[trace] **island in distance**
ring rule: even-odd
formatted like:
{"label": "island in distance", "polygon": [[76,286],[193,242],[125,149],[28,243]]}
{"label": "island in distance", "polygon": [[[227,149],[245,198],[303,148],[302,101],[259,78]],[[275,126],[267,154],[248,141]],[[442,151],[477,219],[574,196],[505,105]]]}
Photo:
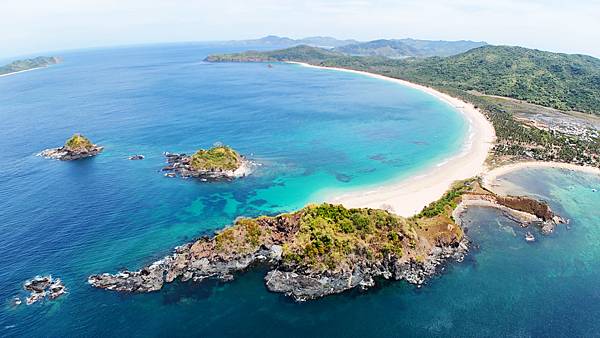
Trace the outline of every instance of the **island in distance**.
{"label": "island in distance", "polygon": [[74,134],[71,138],[67,140],[64,146],[57,148],[53,148],[42,151],[39,155],[47,158],[51,158],[65,161],[81,159],[98,155],[104,148],[95,144],[94,144],[86,137],[80,134]]}
{"label": "island in distance", "polygon": [[61,59],[57,57],[49,57],[41,56],[35,58],[19,60],[14,61],[7,65],[0,67],[0,76],[40,68],[60,63]]}
{"label": "island in distance", "polygon": [[194,177],[205,181],[230,180],[246,176],[252,172],[253,163],[230,147],[223,145],[217,145],[212,148],[207,150],[201,149],[189,156],[182,153],[165,153],[168,165],[161,170],[168,172],[164,175],[170,177],[174,177],[178,175],[184,178]]}

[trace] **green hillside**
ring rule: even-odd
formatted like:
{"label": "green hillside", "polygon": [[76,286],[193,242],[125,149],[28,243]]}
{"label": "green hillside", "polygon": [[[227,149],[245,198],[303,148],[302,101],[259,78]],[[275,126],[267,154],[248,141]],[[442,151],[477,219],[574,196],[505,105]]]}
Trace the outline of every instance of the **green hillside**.
{"label": "green hillside", "polygon": [[432,58],[420,60],[406,60],[398,69],[397,75],[435,86],[448,87],[465,90],[474,90],[490,95],[505,96],[559,109],[600,113],[600,60],[589,56],[560,54],[518,47],[496,46],[485,46],[449,58]]}

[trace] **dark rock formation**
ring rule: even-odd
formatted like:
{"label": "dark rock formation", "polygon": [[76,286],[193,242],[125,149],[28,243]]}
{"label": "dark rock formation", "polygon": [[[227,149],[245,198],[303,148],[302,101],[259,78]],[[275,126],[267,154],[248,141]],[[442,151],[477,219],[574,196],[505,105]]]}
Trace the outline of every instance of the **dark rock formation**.
{"label": "dark rock formation", "polygon": [[449,246],[435,246],[422,261],[413,260],[401,261],[394,258],[385,260],[378,264],[358,264],[352,271],[316,273],[304,273],[293,271],[286,271],[276,267],[267,273],[265,280],[267,288],[271,291],[282,293],[293,298],[298,301],[304,301],[319,298],[324,296],[343,292],[357,287],[363,290],[369,289],[375,285],[375,279],[381,278],[385,279],[402,280],[420,287],[426,283],[428,279],[437,273],[441,265],[450,261],[462,261],[468,252],[468,239],[464,238],[458,244]]}
{"label": "dark rock formation", "polygon": [[[45,299],[55,300],[66,293],[66,289],[60,278],[53,279],[51,276],[36,276],[36,277],[25,282],[23,286],[23,289],[30,292],[30,295],[26,299],[26,304],[29,305]],[[17,305],[21,304],[21,300],[16,296],[13,303]]]}
{"label": "dark rock formation", "polygon": [[66,161],[77,160],[94,156],[98,155],[104,148],[99,146],[95,146],[91,149],[81,149],[71,150],[65,147],[56,148],[50,149],[45,150],[40,153],[40,156]]}

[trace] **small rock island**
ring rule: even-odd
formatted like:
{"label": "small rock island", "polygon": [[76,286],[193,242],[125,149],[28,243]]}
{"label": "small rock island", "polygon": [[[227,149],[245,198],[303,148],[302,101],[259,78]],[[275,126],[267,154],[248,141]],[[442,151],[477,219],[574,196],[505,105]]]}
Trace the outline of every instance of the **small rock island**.
{"label": "small rock island", "polygon": [[[29,296],[25,298],[27,306],[46,299],[54,300],[64,295],[67,291],[63,283],[60,278],[54,278],[49,275],[47,276],[37,276],[32,279],[25,282],[23,286],[23,290],[30,292]],[[18,296],[13,299],[13,305],[20,305],[22,302]]]}
{"label": "small rock island", "polygon": [[222,145],[218,145],[208,150],[201,149],[192,155],[173,153],[165,153],[168,165],[162,169],[167,177],[174,177],[178,175],[183,178],[194,177],[206,181],[229,180],[246,176],[251,173],[252,164],[235,150],[227,146]]}
{"label": "small rock island", "polygon": [[39,155],[44,157],[67,161],[80,159],[98,155],[104,148],[95,144],[81,134],[74,134],[71,138],[67,140],[64,146],[57,148],[48,149],[41,152]]}

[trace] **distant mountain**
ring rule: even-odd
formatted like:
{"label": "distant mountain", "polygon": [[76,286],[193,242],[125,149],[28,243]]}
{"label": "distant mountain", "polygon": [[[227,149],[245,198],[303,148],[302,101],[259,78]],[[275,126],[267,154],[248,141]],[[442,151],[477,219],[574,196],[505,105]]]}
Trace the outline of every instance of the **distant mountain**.
{"label": "distant mountain", "polygon": [[324,37],[320,36],[314,37],[309,37],[301,39],[293,39],[285,37],[281,37],[273,35],[270,35],[259,39],[243,40],[236,40],[221,42],[225,44],[231,44],[252,46],[256,47],[263,46],[267,47],[270,46],[276,46],[281,48],[286,47],[290,47],[302,45],[307,45],[315,47],[328,48],[340,47],[349,44],[355,44],[359,42],[355,40],[339,40],[332,37]]}
{"label": "distant mountain", "polygon": [[300,46],[282,50],[267,52],[253,52],[208,57],[208,61],[291,61],[306,62],[311,64],[361,70],[407,80],[441,89],[459,90],[464,92],[475,91],[490,95],[504,96],[562,110],[571,110],[600,114],[600,60],[590,56],[555,53],[519,47],[486,45],[454,56],[440,57],[394,59],[379,56],[371,57],[348,56],[332,50],[328,50],[306,46]]}
{"label": "distant mountain", "polygon": [[336,51],[351,55],[360,56],[379,56],[391,58],[421,57],[440,56],[449,56],[459,54],[467,51],[471,49],[487,45],[487,43],[462,40],[460,41],[436,41],[426,40],[406,39],[390,40],[383,39],[346,45],[335,48]]}
{"label": "distant mountain", "polygon": [[21,71],[44,67],[54,64],[59,63],[60,59],[56,57],[47,57],[41,56],[34,58],[30,59],[18,60],[11,63],[7,65],[0,67],[0,75],[4,75]]}
{"label": "distant mountain", "polygon": [[316,37],[309,37],[298,40],[301,44],[318,47],[339,47],[347,45],[360,43],[360,42],[352,39],[346,40],[340,40],[330,37],[324,37],[318,36]]}
{"label": "distant mountain", "polygon": [[474,48],[486,45],[486,42],[460,41],[436,41],[409,39],[391,40],[377,40],[366,42],[361,42],[354,40],[341,40],[331,37],[316,36],[299,39],[270,35],[259,39],[226,41],[220,43],[227,44],[232,44],[253,47],[269,47],[284,48],[304,45],[329,49],[334,49],[338,52],[350,55],[363,56],[381,56],[391,58],[447,56],[458,54]]}

